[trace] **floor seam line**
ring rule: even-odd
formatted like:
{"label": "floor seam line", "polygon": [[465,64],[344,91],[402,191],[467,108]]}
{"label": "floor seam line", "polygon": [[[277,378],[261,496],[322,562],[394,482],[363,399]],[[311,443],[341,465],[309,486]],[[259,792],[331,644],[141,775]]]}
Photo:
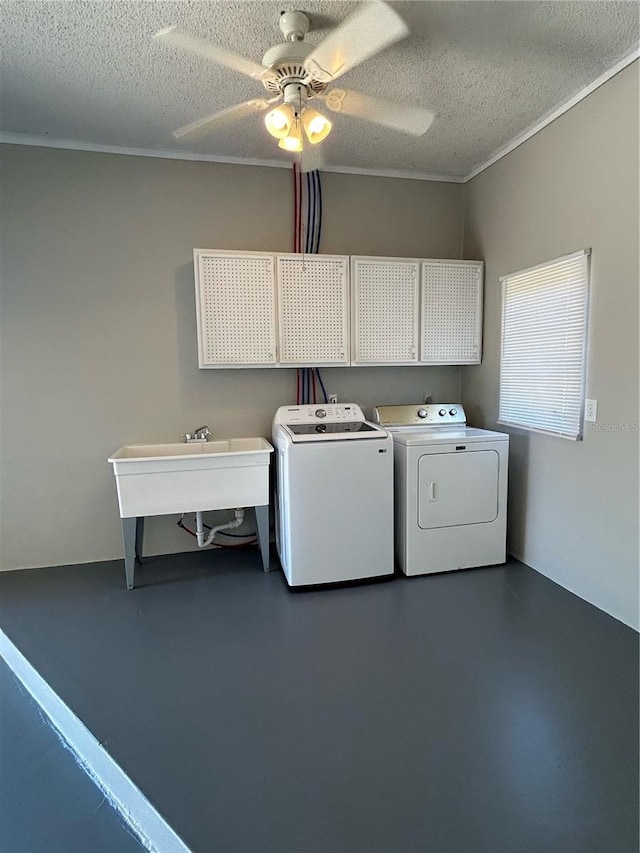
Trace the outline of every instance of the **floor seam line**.
{"label": "floor seam line", "polygon": [[6,634],[0,628],[0,656],[33,699],[67,749],[74,755],[75,760],[100,789],[113,807],[144,846],[153,853],[191,853],[190,849],[86,726],[52,688]]}

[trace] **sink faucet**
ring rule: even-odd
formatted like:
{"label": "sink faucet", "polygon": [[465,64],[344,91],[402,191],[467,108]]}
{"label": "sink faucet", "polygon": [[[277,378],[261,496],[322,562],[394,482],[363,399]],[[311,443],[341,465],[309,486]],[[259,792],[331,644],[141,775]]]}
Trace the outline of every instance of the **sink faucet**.
{"label": "sink faucet", "polygon": [[192,433],[185,433],[181,436],[187,443],[192,442],[206,442],[211,432],[210,428],[206,425],[199,427]]}

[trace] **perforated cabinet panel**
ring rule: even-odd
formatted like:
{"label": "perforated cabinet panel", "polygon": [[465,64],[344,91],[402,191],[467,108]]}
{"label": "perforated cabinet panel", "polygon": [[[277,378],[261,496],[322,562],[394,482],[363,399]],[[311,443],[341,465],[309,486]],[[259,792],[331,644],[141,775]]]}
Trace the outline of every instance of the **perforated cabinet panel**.
{"label": "perforated cabinet panel", "polygon": [[320,255],[298,255],[194,249],[199,362],[200,367],[287,366],[369,364],[452,364],[479,363],[481,356],[483,262],[393,258],[355,257],[351,259],[351,302],[349,287],[349,258],[342,256]]}
{"label": "perforated cabinet panel", "polygon": [[279,336],[279,363],[312,365],[326,363],[347,364],[349,359],[348,338],[348,294],[347,259],[342,257],[286,255],[277,257]]}
{"label": "perforated cabinet panel", "polygon": [[418,358],[418,332],[419,268],[418,263],[388,259],[360,259],[354,258],[352,262],[352,274],[355,352],[354,363],[399,363],[416,362]]}
{"label": "perforated cabinet panel", "polygon": [[422,262],[422,311],[421,361],[451,364],[458,363],[478,363],[481,357],[482,291],[482,262],[430,262]]}
{"label": "perforated cabinet panel", "polygon": [[276,364],[276,351],[274,279],[274,260],[272,255],[250,255],[215,253],[196,253],[197,286],[200,350],[200,366],[215,366],[249,364]]}

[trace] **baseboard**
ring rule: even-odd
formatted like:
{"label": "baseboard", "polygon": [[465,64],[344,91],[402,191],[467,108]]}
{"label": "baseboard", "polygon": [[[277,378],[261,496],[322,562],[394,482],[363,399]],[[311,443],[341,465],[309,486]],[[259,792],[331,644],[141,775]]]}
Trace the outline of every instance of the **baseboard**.
{"label": "baseboard", "polygon": [[52,689],[7,636],[0,629],[0,655],[33,698],[65,744],[74,755],[78,763],[92,779],[146,848],[154,853],[190,853],[189,849],[137,787],[82,722]]}
{"label": "baseboard", "polygon": [[510,549],[509,554],[524,565],[541,575],[551,582],[593,607],[625,626],[638,633],[640,633],[638,626],[627,621],[598,604],[588,599],[583,595],[574,589],[562,583],[554,577],[531,563],[526,561],[521,555]]}

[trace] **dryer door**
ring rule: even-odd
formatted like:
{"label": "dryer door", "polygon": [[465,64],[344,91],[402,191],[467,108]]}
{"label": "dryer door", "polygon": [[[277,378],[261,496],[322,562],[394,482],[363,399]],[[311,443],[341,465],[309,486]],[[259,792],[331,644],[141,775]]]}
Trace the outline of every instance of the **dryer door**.
{"label": "dryer door", "polygon": [[499,456],[495,450],[466,450],[460,451],[423,454],[418,461],[418,523],[420,528],[426,529],[493,522],[498,516]]}

